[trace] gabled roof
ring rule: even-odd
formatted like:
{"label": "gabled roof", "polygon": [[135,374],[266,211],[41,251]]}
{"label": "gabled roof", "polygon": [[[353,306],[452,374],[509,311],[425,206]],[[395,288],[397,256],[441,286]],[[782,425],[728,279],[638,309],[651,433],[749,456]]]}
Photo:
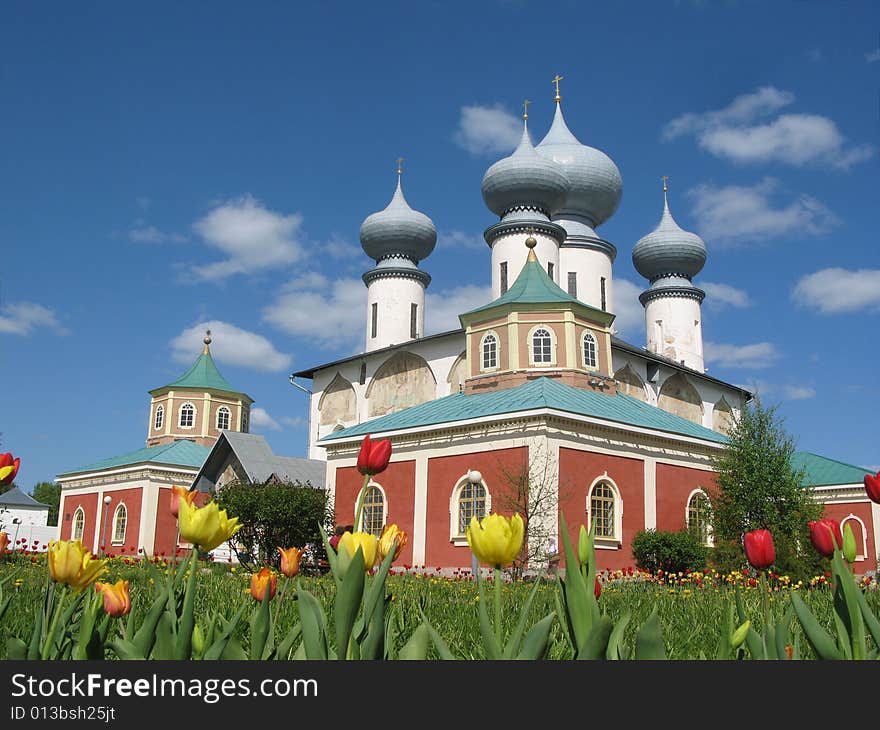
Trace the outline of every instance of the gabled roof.
{"label": "gabled roof", "polygon": [[577,415],[594,417],[629,425],[684,435],[718,443],[727,443],[727,438],[721,434],[622,393],[614,395],[576,388],[544,377],[513,388],[485,393],[471,394],[458,393],[410,407],[328,435],[318,441],[319,445],[327,445],[348,437],[421,427],[504,414],[548,408]]}
{"label": "gabled roof", "polygon": [[801,485],[806,486],[820,486],[846,484],[863,484],[864,476],[873,473],[868,469],[852,465],[809,452],[800,451],[793,454],[791,460],[792,466],[796,469],[804,469],[805,475]]}
{"label": "gabled roof", "polygon": [[37,501],[16,486],[0,495],[0,505],[11,507],[31,507],[44,508],[48,509],[49,505]]}
{"label": "gabled roof", "polygon": [[200,445],[190,440],[180,440],[167,444],[144,448],[83,466],[60,474],[61,477],[79,473],[89,472],[147,463],[194,468],[201,466],[210,451],[208,447]]}
{"label": "gabled roof", "polygon": [[266,482],[273,475],[283,481],[304,483],[309,482],[312,486],[323,489],[325,485],[326,461],[280,456],[274,454],[263,436],[224,430],[205,459],[193,482],[194,487],[202,491],[212,491],[224,468],[230,454],[234,456],[252,483]]}

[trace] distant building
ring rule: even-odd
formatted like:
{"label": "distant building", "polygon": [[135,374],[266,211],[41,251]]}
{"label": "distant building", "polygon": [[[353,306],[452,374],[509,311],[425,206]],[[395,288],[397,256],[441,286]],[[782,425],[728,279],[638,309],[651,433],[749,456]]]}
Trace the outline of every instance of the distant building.
{"label": "distant building", "polygon": [[27,549],[32,552],[43,552],[49,540],[53,538],[56,531],[55,527],[47,526],[50,506],[39,502],[16,486],[0,495],[0,532],[6,532],[13,548]]}

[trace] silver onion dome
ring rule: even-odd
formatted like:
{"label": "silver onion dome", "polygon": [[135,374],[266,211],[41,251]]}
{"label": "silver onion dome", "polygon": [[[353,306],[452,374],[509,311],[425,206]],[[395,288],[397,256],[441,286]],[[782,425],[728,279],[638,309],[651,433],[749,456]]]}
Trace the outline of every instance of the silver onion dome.
{"label": "silver onion dome", "polygon": [[569,183],[565,199],[558,215],[572,214],[586,218],[594,228],[608,220],[618,207],[622,194],[622,178],[618,168],[608,155],[597,149],[580,143],[566,125],[561,108],[561,104],[557,103],[553,122],[546,136],[535,148],[539,154],[559,165],[566,173]]}
{"label": "silver onion dome", "polygon": [[512,211],[523,210],[537,211],[549,217],[561,206],[565,198],[568,182],[566,175],[559,167],[536,152],[529,136],[527,124],[526,121],[520,143],[512,154],[494,163],[486,172],[482,180],[481,189],[484,201],[488,208],[501,218]]}
{"label": "silver onion dome", "polygon": [[700,272],[706,262],[707,250],[704,242],[697,234],[683,230],[675,221],[671,214],[664,188],[664,211],[660,222],[656,228],[637,242],[632,252],[632,261],[639,274],[650,280],[663,276],[679,275],[690,279]]}
{"label": "silver onion dome", "polygon": [[413,210],[408,204],[403,194],[399,173],[397,187],[391,201],[385,209],[372,214],[365,219],[360,229],[360,239],[362,247],[368,256],[378,262],[389,257],[404,257],[417,263],[428,256],[434,249],[437,236],[436,229],[430,218],[421,212]]}

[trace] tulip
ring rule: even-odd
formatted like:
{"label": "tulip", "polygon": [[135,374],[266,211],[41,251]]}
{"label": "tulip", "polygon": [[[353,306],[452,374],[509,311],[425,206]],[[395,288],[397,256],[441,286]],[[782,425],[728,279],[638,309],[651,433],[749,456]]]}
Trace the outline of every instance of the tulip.
{"label": "tulip", "polygon": [[226,510],[220,510],[216,503],[212,501],[200,508],[194,507],[183,498],[179,503],[179,509],[178,522],[180,537],[184,540],[198,546],[201,550],[208,552],[230,539],[241,527],[237,518],[228,519]]}
{"label": "tulip", "polygon": [[496,513],[493,513],[480,520],[473,516],[466,532],[468,543],[472,551],[480,562],[499,568],[510,564],[518,555],[522,547],[524,536],[524,524],[520,514],[514,514],[510,519]]}
{"label": "tulip", "polygon": [[744,642],[747,636],[750,626],[750,620],[747,620],[737,628],[730,637],[731,645],[733,649],[738,649]]}
{"label": "tulip", "polygon": [[588,565],[589,562],[593,555],[593,545],[589,535],[584,525],[581,524],[578,538],[577,549],[578,560],[582,566]]}
{"label": "tulip", "polygon": [[345,532],[341,537],[338,544],[340,551],[344,550],[348,558],[353,558],[357,552],[358,548],[361,548],[364,559],[365,570],[369,571],[375,563],[378,555],[378,540],[376,536],[370,533],[362,532]]}
{"label": "tulip", "polygon": [[866,474],[864,477],[864,484],[868,497],[874,502],[880,504],[880,471],[875,475]]}
{"label": "tulip", "polygon": [[286,550],[279,546],[278,549],[281,556],[281,571],[287,578],[292,578],[298,574],[300,562],[303,550],[293,547]]}
{"label": "tulip", "polygon": [[267,567],[262,567],[259,572],[251,575],[250,591],[253,598],[259,602],[263,601],[267,588],[269,591],[269,600],[275,597],[277,585],[277,576],[272,573]]}
{"label": "tulip", "polygon": [[48,552],[48,564],[50,575],[54,581],[69,585],[78,591],[93,583],[107,570],[106,559],[98,560],[93,557],[91,553],[83,548],[81,541],[50,541]]}
{"label": "tulip", "polygon": [[116,618],[128,614],[131,608],[131,604],[129,592],[129,581],[120,580],[113,584],[96,582],[94,586],[96,591],[103,594],[103,602],[105,612],[112,617]]}
{"label": "tulip", "polygon": [[6,532],[0,532],[0,557],[2,557],[9,552],[8,547],[10,541],[8,536]]}
{"label": "tulip", "polygon": [[391,455],[392,447],[390,440],[380,440],[372,443],[368,433],[363,440],[358,457],[357,464],[358,471],[363,475],[370,476],[383,472],[387,467]]}
{"label": "tulip", "polygon": [[[398,558],[408,539],[407,533],[399,529],[396,524],[384,525],[378,541],[378,559],[381,563],[389,553],[394,549],[394,554],[392,562]],[[396,550],[394,547],[395,538],[397,541]]]}
{"label": "tulip", "polygon": [[187,489],[176,485],[172,487],[172,491],[170,505],[170,512],[177,519],[179,515],[179,504],[181,499],[182,499],[192,506],[197,495],[197,491]]}
{"label": "tulip", "polygon": [[746,555],[749,562],[756,570],[764,570],[774,563],[775,559],[775,549],[772,536],[769,530],[763,529],[757,529],[745,534],[743,538]]}
{"label": "tulip", "polygon": [[842,551],[847,561],[851,564],[855,561],[857,554],[857,546],[850,522],[848,522],[844,525],[843,532],[843,544]]}
{"label": "tulip", "polygon": [[810,540],[814,547],[822,556],[830,558],[834,553],[835,547],[840,548],[843,543],[839,523],[835,520],[828,518],[824,518],[819,520],[809,522],[810,534]]}
{"label": "tulip", "polygon": [[594,595],[597,600],[599,599],[601,592],[601,584],[597,575],[595,579],[594,591]]}
{"label": "tulip", "polygon": [[20,458],[13,458],[12,453],[8,453],[0,454],[0,486],[8,485],[12,483],[19,469],[20,463]]}

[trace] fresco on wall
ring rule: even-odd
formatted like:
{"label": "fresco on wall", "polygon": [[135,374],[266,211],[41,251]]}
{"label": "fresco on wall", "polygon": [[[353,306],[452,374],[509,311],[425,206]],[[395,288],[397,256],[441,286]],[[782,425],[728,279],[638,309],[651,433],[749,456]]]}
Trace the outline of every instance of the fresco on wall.
{"label": "fresco on wall", "polygon": [[644,383],[637,373],[628,364],[616,372],[614,377],[618,384],[618,390],[623,393],[644,402],[647,402],[647,395]]}
{"label": "fresco on wall", "polygon": [[458,393],[461,389],[467,377],[466,362],[466,352],[462,352],[453,364],[447,378],[447,382],[450,386],[450,394]]}
{"label": "fresco on wall", "polygon": [[697,391],[684,375],[679,372],[667,378],[660,390],[658,401],[658,406],[664,410],[697,423],[702,424],[703,409],[701,399]]}
{"label": "fresco on wall", "polygon": [[324,391],[318,405],[320,422],[321,425],[328,425],[340,423],[346,423],[356,420],[356,395],[350,382],[338,373]]}
{"label": "fresco on wall", "polygon": [[713,429],[724,434],[728,434],[733,425],[733,415],[731,406],[727,402],[723,395],[720,400],[713,406]]}
{"label": "fresco on wall", "polygon": [[426,361],[420,356],[407,352],[398,352],[385,361],[376,372],[367,390],[368,410],[370,417],[380,416],[434,399],[436,394],[436,380]]}

